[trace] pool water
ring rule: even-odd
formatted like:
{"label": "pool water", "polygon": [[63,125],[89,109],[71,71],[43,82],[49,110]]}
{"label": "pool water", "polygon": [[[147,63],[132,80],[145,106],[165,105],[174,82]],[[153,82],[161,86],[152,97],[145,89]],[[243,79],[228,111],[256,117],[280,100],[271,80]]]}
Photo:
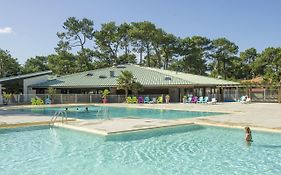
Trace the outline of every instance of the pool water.
{"label": "pool water", "polygon": [[82,175],[86,174],[105,175],[151,175],[175,175],[198,174],[260,174],[271,175],[281,174],[281,134],[262,132],[252,132],[254,141],[251,145],[244,143],[244,130],[213,127],[207,127],[192,125],[146,131],[135,133],[116,135],[105,137],[97,136],[92,134],[74,131],[61,128],[37,127],[32,127],[0,130],[0,174],[7,175],[13,175],[17,174],[26,175],[47,175],[51,174],[58,175]]}
{"label": "pool water", "polygon": [[[153,109],[128,108],[120,107],[110,107],[92,106],[88,106],[88,111],[86,111],[85,107],[80,106],[76,107],[68,107],[67,113],[69,117],[77,118],[82,119],[94,119],[98,118],[97,115],[96,115],[99,109],[104,108],[108,109],[108,114],[110,118],[124,117],[143,118],[169,119],[178,119],[187,118],[200,117],[216,115],[224,114],[225,113],[209,112],[186,111],[175,110]],[[54,107],[52,108],[45,108],[21,109],[17,109],[17,111],[22,112],[36,114],[49,115],[53,115],[56,111],[61,110],[65,110],[66,108],[67,107],[60,108]]]}

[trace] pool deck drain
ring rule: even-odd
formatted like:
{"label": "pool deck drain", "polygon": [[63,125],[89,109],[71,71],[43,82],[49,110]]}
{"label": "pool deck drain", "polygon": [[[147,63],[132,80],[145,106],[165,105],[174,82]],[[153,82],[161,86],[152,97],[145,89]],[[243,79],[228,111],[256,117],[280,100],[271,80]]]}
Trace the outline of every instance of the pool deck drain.
{"label": "pool deck drain", "polygon": [[120,134],[120,133],[133,132],[151,129],[166,127],[170,127],[182,125],[190,125],[194,122],[169,120],[155,119],[145,119],[137,118],[139,119],[129,118],[113,118],[115,119],[105,120],[96,119],[94,120],[80,120],[71,122],[63,123],[56,123],[55,126],[71,129],[81,131],[97,134],[103,135]]}

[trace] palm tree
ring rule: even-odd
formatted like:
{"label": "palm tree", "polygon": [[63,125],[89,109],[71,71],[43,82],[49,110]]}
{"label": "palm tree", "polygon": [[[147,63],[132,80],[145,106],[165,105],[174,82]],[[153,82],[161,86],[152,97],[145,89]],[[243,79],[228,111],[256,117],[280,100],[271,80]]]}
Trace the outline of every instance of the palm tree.
{"label": "palm tree", "polygon": [[138,95],[138,92],[142,92],[144,90],[142,84],[138,82],[133,82],[131,88],[133,95]]}
{"label": "palm tree", "polygon": [[126,70],[127,71],[121,71],[121,74],[118,76],[117,81],[117,88],[118,90],[121,89],[125,90],[125,95],[126,99],[128,95],[128,90],[130,90],[134,81],[134,77],[132,73],[131,72]]}

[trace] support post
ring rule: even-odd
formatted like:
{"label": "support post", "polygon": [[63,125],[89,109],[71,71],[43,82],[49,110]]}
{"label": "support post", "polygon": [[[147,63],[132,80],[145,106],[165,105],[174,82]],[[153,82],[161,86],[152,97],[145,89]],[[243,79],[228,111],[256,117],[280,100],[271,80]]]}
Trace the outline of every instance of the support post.
{"label": "support post", "polygon": [[239,87],[237,85],[235,92],[235,98],[237,102],[239,98]]}
{"label": "support post", "polygon": [[281,105],[281,86],[279,86],[278,91],[278,103],[280,103]]}
{"label": "support post", "polygon": [[63,104],[63,95],[61,93],[60,98],[61,104]]}
{"label": "support post", "polygon": [[266,100],[266,88],[262,88],[264,89],[263,98],[263,102],[267,101]]}
{"label": "support post", "polygon": [[0,84],[0,105],[4,104],[3,103],[2,90],[2,84]]}

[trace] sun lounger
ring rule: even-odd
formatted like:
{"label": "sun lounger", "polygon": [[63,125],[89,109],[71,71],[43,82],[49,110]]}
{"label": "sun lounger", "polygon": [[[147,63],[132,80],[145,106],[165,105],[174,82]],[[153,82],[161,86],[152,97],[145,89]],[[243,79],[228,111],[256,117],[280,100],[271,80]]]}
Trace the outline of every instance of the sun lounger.
{"label": "sun lounger", "polygon": [[144,103],[150,103],[150,101],[149,97],[145,97],[144,99]]}
{"label": "sun lounger", "polygon": [[144,103],[144,100],[142,96],[138,97],[138,103]]}
{"label": "sun lounger", "polygon": [[197,102],[198,103],[203,103],[204,98],[202,96],[200,97],[199,98]]}
{"label": "sun lounger", "polygon": [[203,99],[203,103],[208,103],[209,98],[207,96]]}
{"label": "sun lounger", "polygon": [[191,103],[192,101],[192,97],[188,97],[187,102],[187,103]]}
{"label": "sun lounger", "polygon": [[217,102],[216,98],[212,98],[211,103],[212,104],[216,104]]}
{"label": "sun lounger", "polygon": [[191,102],[192,103],[197,103],[198,99],[198,97],[197,96],[193,96]]}
{"label": "sun lounger", "polygon": [[132,97],[132,103],[138,103],[138,101],[137,97],[133,96],[135,97]]}
{"label": "sun lounger", "polygon": [[149,102],[150,104],[157,103],[157,98],[153,97],[152,99],[153,100]]}
{"label": "sun lounger", "polygon": [[157,103],[163,103],[163,97],[161,96],[160,95],[157,99]]}
{"label": "sun lounger", "polygon": [[127,97],[126,102],[128,103],[132,103],[132,98],[131,97]]}

